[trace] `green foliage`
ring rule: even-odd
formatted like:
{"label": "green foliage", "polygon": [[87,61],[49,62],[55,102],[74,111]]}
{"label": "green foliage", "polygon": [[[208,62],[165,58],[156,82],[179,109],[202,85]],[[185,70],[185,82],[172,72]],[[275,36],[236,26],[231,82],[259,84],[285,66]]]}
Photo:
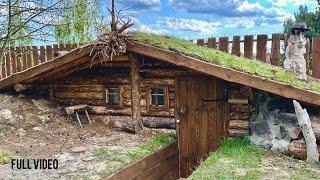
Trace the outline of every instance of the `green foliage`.
{"label": "green foliage", "polygon": [[3,150],[0,149],[0,165],[6,164],[10,162],[12,158],[12,155],[9,151]]}
{"label": "green foliage", "polygon": [[[257,166],[261,163],[262,151],[258,148],[250,144],[248,137],[243,139],[226,139],[221,142],[221,148],[216,152],[211,153],[209,157],[204,161],[190,177],[190,179],[255,179],[265,172],[257,170],[250,169]],[[239,173],[238,171],[244,171]]]}
{"label": "green foliage", "polygon": [[56,40],[60,43],[74,43],[87,42],[91,41],[100,33],[99,30],[105,28],[102,17],[99,13],[99,0],[64,0],[63,3],[65,7],[68,7],[62,16],[59,23],[60,25],[55,28],[55,34]]}
{"label": "green foliage", "polygon": [[306,22],[308,27],[311,30],[307,32],[306,31],[305,35],[307,38],[318,37],[320,36],[320,13],[319,9],[314,12],[309,11],[307,7],[301,5],[299,8],[298,12],[294,14],[294,19],[289,19],[285,20],[283,25],[284,27],[284,32],[289,34],[292,27],[295,22]]}
{"label": "green foliage", "polygon": [[138,159],[152,153],[154,151],[159,148],[172,143],[175,141],[175,137],[172,135],[165,134],[161,134],[156,136],[147,144],[142,146],[136,150],[129,153],[129,157],[132,159]]}
{"label": "green foliage", "polygon": [[149,34],[140,32],[135,33],[135,40],[158,47],[172,50],[180,52],[188,55],[195,56],[206,61],[220,66],[229,68],[259,76],[263,79],[274,80],[280,82],[287,83],[290,85],[298,88],[311,90],[315,91],[320,92],[320,82],[307,82],[299,80],[292,74],[279,67],[273,66],[269,64],[258,61],[254,61],[241,57],[234,56],[217,50],[204,47],[198,46],[192,42],[176,38],[175,37],[161,36],[153,34]]}

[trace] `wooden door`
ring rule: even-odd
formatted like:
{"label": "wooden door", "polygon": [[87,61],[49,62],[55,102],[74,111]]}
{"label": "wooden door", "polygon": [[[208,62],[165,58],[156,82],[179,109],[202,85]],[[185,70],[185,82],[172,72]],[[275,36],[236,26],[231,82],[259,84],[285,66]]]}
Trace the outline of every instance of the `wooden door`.
{"label": "wooden door", "polygon": [[179,166],[180,176],[185,178],[189,176],[198,164],[209,152],[214,151],[219,147],[219,142],[226,134],[228,118],[227,104],[225,101],[225,81],[221,80],[203,77],[189,77],[185,78],[177,78],[176,83],[176,114],[177,130],[179,145]]}

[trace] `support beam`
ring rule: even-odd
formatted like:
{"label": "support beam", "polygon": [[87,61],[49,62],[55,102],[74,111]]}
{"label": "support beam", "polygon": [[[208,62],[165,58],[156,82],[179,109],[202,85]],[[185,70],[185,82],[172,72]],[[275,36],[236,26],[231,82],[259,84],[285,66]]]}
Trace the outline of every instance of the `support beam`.
{"label": "support beam", "polygon": [[140,67],[138,59],[132,54],[130,56],[131,63],[130,64],[131,73],[130,74],[131,86],[132,106],[132,120],[136,122],[135,127],[135,132],[139,134],[142,129],[142,124],[141,107],[140,103],[141,99],[141,92],[140,88],[141,84],[141,78],[139,73],[140,69]]}

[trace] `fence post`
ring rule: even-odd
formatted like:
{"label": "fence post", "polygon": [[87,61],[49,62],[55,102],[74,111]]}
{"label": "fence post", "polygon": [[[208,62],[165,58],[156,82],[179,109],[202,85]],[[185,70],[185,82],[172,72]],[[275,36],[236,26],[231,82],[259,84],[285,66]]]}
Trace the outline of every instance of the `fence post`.
{"label": "fence post", "polygon": [[46,47],[46,51],[47,61],[51,61],[53,59],[53,55],[52,46],[51,45],[47,45]]}
{"label": "fence post", "polygon": [[320,37],[316,38],[313,38],[312,43],[313,43],[312,48],[312,68],[313,76],[317,78],[320,78]]}
{"label": "fence post", "polygon": [[26,47],[27,52],[26,56],[27,54],[27,69],[32,67],[32,48],[29,46]]}
{"label": "fence post", "polygon": [[17,72],[16,63],[17,62],[16,57],[16,49],[14,47],[10,47],[11,55],[11,61],[12,65],[11,63],[12,69],[12,74],[16,73]]}
{"label": "fence post", "polygon": [[211,48],[216,48],[216,38],[209,38],[208,41],[208,47]]}
{"label": "fence post", "polygon": [[262,62],[266,62],[267,45],[268,36],[264,34],[262,35],[258,35],[257,38],[257,55],[256,59],[262,61]]}
{"label": "fence post", "polygon": [[44,46],[40,46],[40,53],[39,57],[40,63],[44,63],[46,61],[45,58],[45,50]]}
{"label": "fence post", "polygon": [[272,38],[271,55],[271,64],[277,66],[281,65],[280,64],[280,43],[281,35],[279,34],[272,34]]}
{"label": "fence post", "polygon": [[197,45],[200,46],[204,46],[204,39],[197,39]]}
{"label": "fence post", "polygon": [[233,37],[232,50],[232,55],[238,56],[242,55],[240,53],[240,36],[235,36]]}
{"label": "fence post", "polygon": [[36,46],[32,46],[32,51],[33,57],[32,55],[33,58],[33,62],[34,66],[38,65],[39,63],[38,51],[38,47]]}
{"label": "fence post", "polygon": [[253,59],[253,42],[254,38],[253,40],[254,37],[251,35],[246,35],[244,38],[244,57],[248,58],[249,59]]}
{"label": "fence post", "polygon": [[219,50],[224,52],[228,53],[229,42],[229,38],[227,37],[220,37],[219,40]]}
{"label": "fence post", "polygon": [[10,76],[11,74],[11,61],[10,54],[10,50],[11,49],[7,48],[6,59],[6,64],[7,76]]}

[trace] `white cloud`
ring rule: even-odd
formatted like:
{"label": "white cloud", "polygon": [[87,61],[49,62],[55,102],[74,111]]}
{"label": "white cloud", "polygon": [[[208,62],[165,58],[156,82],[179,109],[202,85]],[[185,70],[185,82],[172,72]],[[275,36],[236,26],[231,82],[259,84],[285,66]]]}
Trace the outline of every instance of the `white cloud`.
{"label": "white cloud", "polygon": [[252,19],[244,18],[232,18],[229,23],[224,26],[224,28],[250,28],[255,26],[255,20],[251,18]]}
{"label": "white cloud", "polygon": [[217,29],[218,28],[222,26],[220,22],[209,22],[193,19],[174,18],[170,17],[165,17],[157,20],[157,23],[160,25],[176,30],[184,30],[194,32],[199,32],[205,34],[210,34],[216,31]]}
{"label": "white cloud", "polygon": [[317,6],[317,4],[316,0],[267,0],[270,2],[275,6],[279,7],[290,6],[298,6],[302,5],[313,6]]}
{"label": "white cloud", "polygon": [[168,34],[169,32],[168,30],[164,29],[154,29],[147,25],[143,24],[142,24],[137,28],[136,29],[136,30],[148,33],[157,34],[157,35],[164,34]]}

